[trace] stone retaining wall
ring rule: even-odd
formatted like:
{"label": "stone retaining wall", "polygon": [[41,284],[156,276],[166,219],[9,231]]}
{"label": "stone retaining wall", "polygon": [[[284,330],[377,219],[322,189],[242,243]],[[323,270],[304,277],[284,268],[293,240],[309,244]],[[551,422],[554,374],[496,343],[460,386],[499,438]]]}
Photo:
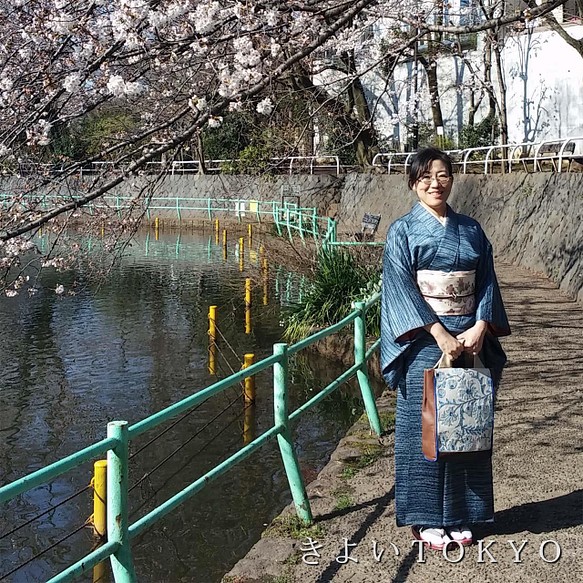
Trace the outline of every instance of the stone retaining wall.
{"label": "stone retaining wall", "polygon": [[[508,175],[457,175],[450,202],[456,210],[476,218],[483,226],[500,258],[543,274],[559,284],[562,289],[583,304],[583,173],[517,173]],[[376,240],[382,240],[390,223],[407,212],[415,201],[415,195],[407,189],[404,175],[349,174],[344,176],[306,175],[254,177],[221,175],[215,176],[168,176],[156,183],[154,195],[167,197],[220,198],[238,198],[270,201],[281,200],[282,188],[290,187],[300,193],[300,205],[306,207],[316,207],[320,216],[335,217],[339,222],[339,240],[348,233],[360,232],[362,216],[366,212],[382,215]],[[142,178],[130,178],[111,193],[129,196],[136,193]],[[0,180],[0,189],[5,192],[18,189],[25,180],[13,178]],[[182,219],[196,219],[195,213],[182,213]],[[167,218],[176,219],[176,210],[170,209]],[[164,219],[163,212],[155,211]]]}
{"label": "stone retaining wall", "polygon": [[[450,203],[454,209],[478,219],[493,244],[496,255],[504,260],[543,274],[559,284],[561,288],[583,305],[583,175],[576,173],[545,173],[531,174],[518,173],[509,175],[456,175]],[[346,177],[341,193],[338,217],[341,232],[360,231],[360,222],[364,211],[382,215],[377,239],[382,238],[391,222],[408,211],[416,197],[407,187],[403,176],[350,175]]]}

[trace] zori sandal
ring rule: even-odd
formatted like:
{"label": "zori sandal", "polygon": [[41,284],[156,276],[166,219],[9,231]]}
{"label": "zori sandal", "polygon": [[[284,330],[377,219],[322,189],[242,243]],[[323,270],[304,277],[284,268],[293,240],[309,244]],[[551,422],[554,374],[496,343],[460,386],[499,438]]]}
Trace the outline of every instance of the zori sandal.
{"label": "zori sandal", "polygon": [[433,550],[441,550],[453,541],[443,528],[429,528],[416,526],[412,526],[412,533],[415,539],[420,540],[425,544],[425,546]]}
{"label": "zori sandal", "polygon": [[468,546],[473,544],[473,535],[471,531],[468,527],[464,526],[446,528],[447,532],[451,539],[456,542],[464,546]]}

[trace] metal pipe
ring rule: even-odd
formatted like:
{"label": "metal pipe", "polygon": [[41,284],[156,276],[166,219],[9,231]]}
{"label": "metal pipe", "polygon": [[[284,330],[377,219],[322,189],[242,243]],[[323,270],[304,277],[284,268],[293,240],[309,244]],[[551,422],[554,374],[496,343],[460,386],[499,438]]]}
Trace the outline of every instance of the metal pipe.
{"label": "metal pipe", "polygon": [[118,543],[119,547],[110,558],[115,583],[133,583],[137,582],[133,564],[128,529],[129,525],[128,514],[128,464],[129,454],[128,423],[124,421],[114,421],[107,424],[107,436],[116,441],[115,447],[108,451],[107,460],[108,465],[107,480],[107,533],[109,542]]}
{"label": "metal pipe", "polygon": [[282,430],[277,437],[284,466],[298,517],[306,524],[312,524],[313,518],[293,442],[288,413],[288,360],[287,345],[283,343],[274,344],[274,356],[280,357],[274,365],[274,417],[276,426],[281,426]]}
{"label": "metal pipe", "polygon": [[357,315],[354,321],[354,353],[355,365],[359,365],[357,372],[357,376],[365,408],[372,429],[379,437],[381,434],[381,427],[377,409],[373,392],[370,386],[368,375],[368,370],[366,356],[366,333],[365,310],[365,302],[360,301],[354,303],[354,307],[357,311]]}
{"label": "metal pipe", "polygon": [[93,490],[94,494],[93,499],[93,512],[92,521],[95,534],[101,538],[105,536],[107,532],[107,509],[106,505],[107,487],[107,460],[99,460],[94,463],[94,476],[92,482]]}

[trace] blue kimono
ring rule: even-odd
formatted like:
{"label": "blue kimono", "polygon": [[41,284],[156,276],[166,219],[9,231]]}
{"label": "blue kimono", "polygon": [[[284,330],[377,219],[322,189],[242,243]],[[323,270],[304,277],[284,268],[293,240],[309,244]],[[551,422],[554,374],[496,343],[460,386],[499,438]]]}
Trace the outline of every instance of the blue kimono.
{"label": "blue kimono", "polygon": [[[396,493],[395,497],[397,522],[399,526],[410,524],[435,527],[469,525],[493,520],[493,493],[491,460],[489,456],[471,460],[430,462],[423,457],[421,443],[421,410],[424,369],[433,367],[442,353],[434,339],[423,327],[438,320],[454,336],[473,326],[476,320],[484,320],[489,324],[480,358],[491,369],[494,382],[498,384],[506,358],[497,337],[511,333],[494,271],[492,248],[479,224],[469,217],[456,213],[448,206],[445,226],[418,202],[410,212],[393,223],[388,231],[384,254],[381,329],[381,365],[383,375],[389,386],[397,389],[395,440]],[[416,281],[416,270],[463,271],[476,270],[476,312],[468,315],[438,316],[420,294]]]}

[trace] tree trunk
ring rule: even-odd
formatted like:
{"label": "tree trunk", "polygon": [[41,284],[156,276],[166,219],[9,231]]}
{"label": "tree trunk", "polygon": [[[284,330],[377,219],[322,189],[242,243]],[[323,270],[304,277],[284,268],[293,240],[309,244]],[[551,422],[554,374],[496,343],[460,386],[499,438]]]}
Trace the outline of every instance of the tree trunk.
{"label": "tree trunk", "polygon": [[507,89],[503,70],[501,54],[501,44],[499,41],[500,30],[495,31],[494,44],[494,52],[496,64],[496,68],[500,94],[499,110],[500,130],[501,144],[508,144],[508,131],[507,108],[506,98],[507,94]]}
{"label": "tree trunk", "polygon": [[[371,165],[373,156],[373,151],[377,141],[372,122],[372,117],[371,113],[360,77],[355,77],[352,81],[348,89],[349,97],[349,102],[352,106],[352,111],[348,113],[353,117],[356,134],[354,137],[354,145],[356,157],[359,164],[365,167]],[[354,60],[354,53],[349,56],[351,69],[356,73],[356,68]]]}
{"label": "tree trunk", "polygon": [[353,55],[345,55],[342,62],[346,68],[343,73],[352,72],[354,78],[347,88],[345,93],[333,97],[321,87],[314,85],[311,77],[305,69],[298,67],[292,72],[289,79],[294,90],[305,91],[315,102],[320,110],[329,114],[342,129],[343,133],[347,136],[347,144],[353,149],[357,162],[365,167],[370,166],[375,152],[377,140],[371,119],[371,115],[362,84],[356,73]]}
{"label": "tree trunk", "polygon": [[206,175],[206,169],[204,151],[204,145],[202,136],[202,132],[198,131],[196,135],[197,144],[196,149],[198,161],[199,162],[198,169],[198,175]]}
{"label": "tree trunk", "polygon": [[434,128],[443,127],[443,116],[441,107],[437,71],[437,63],[435,59],[430,60],[420,55],[418,58],[425,70],[427,76],[429,95],[430,93],[430,104]]}

